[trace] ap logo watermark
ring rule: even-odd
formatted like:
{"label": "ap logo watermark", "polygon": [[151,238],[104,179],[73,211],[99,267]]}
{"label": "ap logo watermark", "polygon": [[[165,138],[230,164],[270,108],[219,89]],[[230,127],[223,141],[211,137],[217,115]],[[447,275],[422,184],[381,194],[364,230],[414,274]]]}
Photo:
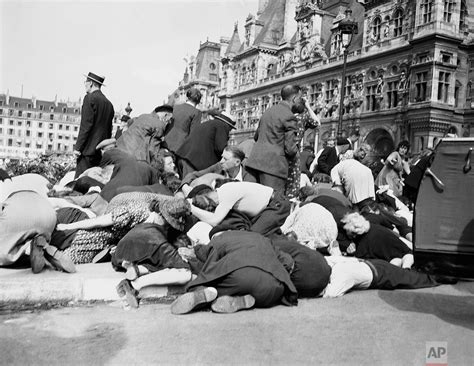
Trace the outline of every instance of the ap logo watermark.
{"label": "ap logo watermark", "polygon": [[426,362],[425,366],[448,366],[447,342],[426,342]]}

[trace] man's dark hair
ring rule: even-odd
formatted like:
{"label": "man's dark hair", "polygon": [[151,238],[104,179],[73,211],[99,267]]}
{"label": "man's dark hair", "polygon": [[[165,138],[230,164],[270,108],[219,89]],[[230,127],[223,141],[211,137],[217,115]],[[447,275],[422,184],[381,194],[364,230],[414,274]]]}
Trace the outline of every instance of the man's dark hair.
{"label": "man's dark hair", "polygon": [[316,173],[313,177],[313,182],[318,183],[332,183],[331,175],[330,177],[328,174],[322,173]]}
{"label": "man's dark hair", "polygon": [[312,195],[315,194],[315,190],[314,187],[310,186],[304,186],[300,188],[298,192],[298,199],[302,202],[306,200],[306,198],[307,198]]}
{"label": "man's dark hair", "polygon": [[186,97],[193,102],[197,104],[199,104],[202,96],[201,92],[196,88],[190,88],[186,93]]}
{"label": "man's dark hair", "polygon": [[212,192],[212,191],[211,187],[208,191],[203,191],[198,194],[192,198],[192,201],[193,205],[197,207],[207,211],[214,212],[217,206],[216,202],[210,198],[210,194],[208,193]]}
{"label": "man's dark hair", "polygon": [[285,85],[281,90],[281,98],[286,101],[291,99],[291,98],[299,93],[301,89],[299,86],[295,85]]}
{"label": "man's dark hair", "polygon": [[233,156],[241,161],[243,161],[245,158],[245,154],[241,149],[236,146],[228,146],[223,150],[226,150],[232,153]]}

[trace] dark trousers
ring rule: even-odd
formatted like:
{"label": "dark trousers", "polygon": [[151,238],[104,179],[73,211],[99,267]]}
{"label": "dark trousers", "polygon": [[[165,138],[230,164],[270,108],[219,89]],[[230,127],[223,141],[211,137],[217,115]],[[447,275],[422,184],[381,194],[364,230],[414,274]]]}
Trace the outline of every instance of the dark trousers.
{"label": "dark trousers", "polygon": [[258,232],[264,236],[268,236],[274,233],[277,233],[290,213],[291,207],[290,201],[285,198],[282,193],[279,193],[275,191],[267,207],[259,214],[252,219],[252,224],[249,231]]}
{"label": "dark trousers", "polygon": [[84,171],[92,167],[99,166],[101,159],[101,153],[94,155],[80,155],[77,159],[75,175],[75,179],[81,175]]}
{"label": "dark trousers", "polygon": [[269,307],[280,304],[284,293],[285,287],[283,284],[270,274],[260,269],[253,267],[243,267],[232,272],[222,279],[215,287],[218,292],[218,296],[228,295],[231,296],[241,296],[249,294],[255,298],[255,306],[262,308]]}
{"label": "dark trousers", "polygon": [[254,171],[256,172],[257,180],[260,184],[273,188],[275,192],[279,192],[283,195],[285,192],[285,190],[287,179],[278,177],[261,171]]}
{"label": "dark trousers", "polygon": [[369,288],[386,289],[384,290],[403,289],[413,289],[431,287],[437,286],[438,284],[432,276],[412,270],[404,269],[393,265],[386,261],[378,259],[371,259],[363,261],[368,264],[373,273],[373,280]]}

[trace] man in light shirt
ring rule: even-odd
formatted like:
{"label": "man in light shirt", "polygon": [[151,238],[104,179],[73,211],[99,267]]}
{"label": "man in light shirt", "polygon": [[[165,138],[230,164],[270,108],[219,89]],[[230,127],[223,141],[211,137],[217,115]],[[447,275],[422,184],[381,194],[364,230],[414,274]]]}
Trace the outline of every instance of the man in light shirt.
{"label": "man in light shirt", "polygon": [[[205,187],[192,199],[191,208],[191,213],[200,220],[209,224],[214,227],[220,224],[232,210],[238,213],[246,215],[251,222],[250,231],[258,232],[265,236],[278,231],[281,226],[290,212],[291,204],[283,195],[273,190],[273,188],[256,183],[250,182],[228,182],[219,187],[214,190]],[[198,186],[193,189],[195,190],[202,188]]]}

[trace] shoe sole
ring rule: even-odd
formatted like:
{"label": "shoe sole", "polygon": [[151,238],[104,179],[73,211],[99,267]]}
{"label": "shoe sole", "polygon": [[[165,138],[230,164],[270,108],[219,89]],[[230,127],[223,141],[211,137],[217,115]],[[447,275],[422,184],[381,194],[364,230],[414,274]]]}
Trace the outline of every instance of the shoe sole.
{"label": "shoe sole", "polygon": [[137,308],[139,307],[138,300],[136,294],[137,292],[125,279],[118,284],[116,289],[118,294],[122,298],[126,297],[125,298],[126,301],[131,308]]}
{"label": "shoe sole", "polygon": [[190,312],[194,309],[199,305],[207,303],[214,301],[217,297],[217,291],[213,288],[207,288],[191,292],[186,293],[177,298],[171,305],[171,313],[177,315],[185,314]]}
{"label": "shoe sole", "polygon": [[45,257],[56,269],[69,273],[75,273],[76,269],[71,259],[67,257],[67,255],[61,252],[55,248],[49,246],[44,249],[44,253]]}
{"label": "shoe sole", "polygon": [[249,294],[244,296],[222,296],[218,298],[212,303],[211,308],[214,312],[221,313],[233,313],[241,310],[248,309],[252,308],[255,304],[255,298]]}
{"label": "shoe sole", "polygon": [[30,265],[33,273],[37,274],[38,273],[42,271],[45,266],[46,263],[44,255],[43,247],[40,247],[36,242],[38,238],[33,238],[30,245]]}

